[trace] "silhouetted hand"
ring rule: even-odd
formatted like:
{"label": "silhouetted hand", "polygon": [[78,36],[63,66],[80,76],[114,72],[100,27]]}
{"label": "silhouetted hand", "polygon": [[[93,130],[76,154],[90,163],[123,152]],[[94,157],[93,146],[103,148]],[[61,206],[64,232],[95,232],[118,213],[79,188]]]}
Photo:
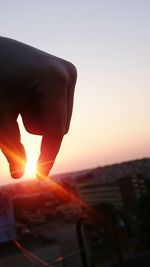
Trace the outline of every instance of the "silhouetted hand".
{"label": "silhouetted hand", "polygon": [[26,156],[24,148],[20,140],[20,135],[17,120],[18,115],[21,114],[25,128],[28,132],[33,134],[42,135],[41,152],[38,160],[37,169],[37,176],[43,178],[47,176],[52,167],[60,147],[64,135],[68,132],[72,112],[74,89],[77,75],[74,65],[64,60],[48,54],[32,47],[24,44],[4,37],[0,37],[0,147],[5,155],[9,163],[11,175],[14,178],[20,178],[24,173],[26,160]]}

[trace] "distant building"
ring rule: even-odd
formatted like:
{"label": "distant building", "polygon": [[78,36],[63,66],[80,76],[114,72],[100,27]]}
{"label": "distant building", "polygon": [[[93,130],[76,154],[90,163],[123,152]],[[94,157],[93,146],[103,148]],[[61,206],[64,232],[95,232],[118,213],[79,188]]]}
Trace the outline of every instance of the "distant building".
{"label": "distant building", "polygon": [[118,178],[118,182],[124,205],[124,208],[129,209],[130,209],[134,208],[137,201],[145,192],[146,194],[147,189],[146,188],[145,179],[143,175],[138,174],[135,176],[131,176],[123,177],[119,179]]}
{"label": "distant building", "polygon": [[146,192],[146,188],[145,179],[150,179],[150,159],[144,159],[125,162],[119,164],[115,164],[97,168],[87,171],[87,173],[83,172],[78,175],[74,178],[78,192],[85,202],[89,204],[94,205],[101,202],[109,202],[113,205],[118,209],[128,208],[133,208],[137,200]]}
{"label": "distant building", "polygon": [[81,198],[85,200],[85,202],[91,205],[94,205],[100,202],[111,202],[115,207],[120,209],[121,208],[123,207],[123,202],[119,186],[116,182],[114,183],[102,183],[104,184],[99,183],[97,178],[94,175],[94,173],[89,173],[86,175],[83,176],[85,177],[78,177],[76,180],[76,181]]}
{"label": "distant building", "polygon": [[136,160],[90,169],[66,174],[62,174],[51,177],[48,184],[37,180],[25,182],[19,184],[6,186],[1,188],[3,191],[6,190],[8,194],[12,197],[16,218],[27,221],[33,224],[37,222],[45,221],[49,218],[55,218],[61,214],[69,218],[79,215],[80,216],[82,202],[89,205],[94,205],[103,202],[109,202],[118,209],[130,209],[134,208],[136,201],[147,191],[146,186],[145,179],[150,179],[150,158],[145,158],[147,159]]}

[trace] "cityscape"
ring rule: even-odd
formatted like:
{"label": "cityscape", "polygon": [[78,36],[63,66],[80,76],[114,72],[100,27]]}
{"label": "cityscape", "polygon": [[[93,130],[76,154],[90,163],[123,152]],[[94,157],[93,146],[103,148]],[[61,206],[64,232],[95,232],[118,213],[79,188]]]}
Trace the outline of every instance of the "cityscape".
{"label": "cityscape", "polygon": [[121,0],[95,1],[48,1],[15,1],[0,1],[0,23],[1,27],[0,46],[0,267],[150,267],[150,126],[149,122],[150,104],[150,1]]}
{"label": "cityscape", "polygon": [[[145,196],[149,195],[150,173],[150,158],[144,158],[105,166],[69,173],[56,175],[49,178],[47,182],[39,180],[34,180],[6,185],[0,188],[1,199],[10,199],[5,202],[9,210],[13,211],[14,221],[11,226],[9,220],[10,233],[7,229],[7,240],[1,240],[0,244],[2,261],[0,262],[0,266],[8,266],[12,260],[16,262],[16,266],[25,266],[27,259],[14,244],[11,240],[13,235],[23,246],[43,258],[48,262],[54,262],[53,266],[83,266],[83,260],[80,254],[77,226],[79,221],[83,219],[84,231],[84,237],[87,249],[87,261],[90,266],[111,266],[111,264],[126,262],[130,259],[139,255],[139,251],[145,252],[150,248],[149,244],[139,242],[140,234],[140,219],[138,218],[137,207],[140,202]],[[119,239],[119,250],[113,242]],[[65,257],[69,252],[72,256],[67,259]],[[7,258],[7,254],[11,251],[11,257]],[[79,251],[77,255],[72,251]],[[91,259],[93,265],[90,265]]]}

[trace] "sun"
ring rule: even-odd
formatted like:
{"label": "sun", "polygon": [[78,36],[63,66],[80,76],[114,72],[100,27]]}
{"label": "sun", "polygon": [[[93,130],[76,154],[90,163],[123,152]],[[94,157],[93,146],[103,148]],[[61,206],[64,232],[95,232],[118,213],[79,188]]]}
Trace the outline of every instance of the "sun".
{"label": "sun", "polygon": [[26,177],[31,177],[31,178],[35,177],[36,171],[36,160],[34,159],[29,159],[27,162],[25,174]]}

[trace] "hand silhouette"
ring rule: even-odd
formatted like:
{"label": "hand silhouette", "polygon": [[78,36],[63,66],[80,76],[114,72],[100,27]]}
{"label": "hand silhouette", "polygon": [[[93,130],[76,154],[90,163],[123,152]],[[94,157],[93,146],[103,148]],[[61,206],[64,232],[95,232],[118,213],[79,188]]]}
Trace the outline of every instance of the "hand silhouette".
{"label": "hand silhouette", "polygon": [[26,162],[26,157],[25,150],[20,140],[20,134],[18,125],[16,120],[19,114],[22,116],[23,122],[26,130],[32,134],[42,135],[41,151],[37,165],[37,171],[36,175],[40,178],[46,177],[52,167],[60,147],[64,135],[68,132],[72,113],[74,90],[77,76],[76,69],[73,64],[64,60],[14,40],[8,38],[0,37],[0,147],[9,162],[10,171],[12,178],[19,178],[24,174]]}

